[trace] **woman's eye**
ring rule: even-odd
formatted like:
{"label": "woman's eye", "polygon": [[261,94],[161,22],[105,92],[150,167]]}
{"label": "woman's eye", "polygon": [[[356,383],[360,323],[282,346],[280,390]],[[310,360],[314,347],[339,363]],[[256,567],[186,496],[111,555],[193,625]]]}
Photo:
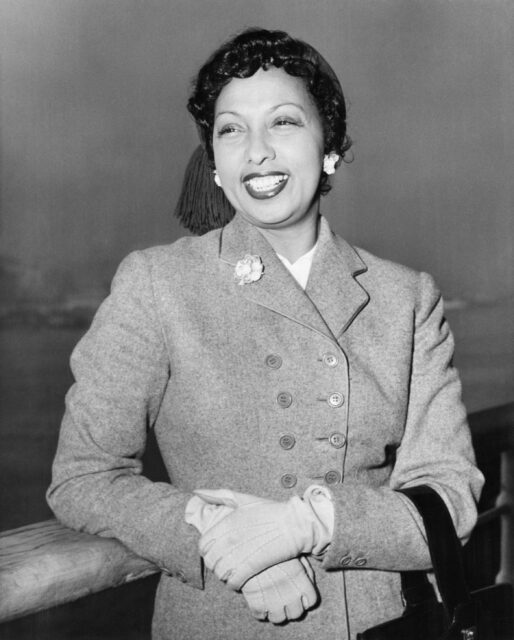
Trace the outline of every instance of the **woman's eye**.
{"label": "woman's eye", "polygon": [[276,120],[275,119],[274,125],[277,126],[281,127],[294,126],[300,126],[300,122],[292,118],[286,117],[281,117]]}
{"label": "woman's eye", "polygon": [[220,128],[217,133],[218,137],[225,136],[236,133],[240,130],[239,129],[238,127],[234,125],[226,125]]}

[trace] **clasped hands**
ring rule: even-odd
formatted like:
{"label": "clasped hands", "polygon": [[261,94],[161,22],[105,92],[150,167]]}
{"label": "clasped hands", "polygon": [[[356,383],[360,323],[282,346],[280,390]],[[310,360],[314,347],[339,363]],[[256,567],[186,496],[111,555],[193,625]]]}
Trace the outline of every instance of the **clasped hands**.
{"label": "clasped hands", "polygon": [[206,566],[231,589],[242,591],[253,614],[260,619],[266,618],[275,623],[300,617],[303,612],[316,604],[318,596],[314,586],[312,569],[304,555],[322,553],[329,540],[327,529],[309,503],[296,496],[285,502],[278,502],[225,490],[201,490],[194,493],[204,502],[209,518],[203,518],[199,548]]}

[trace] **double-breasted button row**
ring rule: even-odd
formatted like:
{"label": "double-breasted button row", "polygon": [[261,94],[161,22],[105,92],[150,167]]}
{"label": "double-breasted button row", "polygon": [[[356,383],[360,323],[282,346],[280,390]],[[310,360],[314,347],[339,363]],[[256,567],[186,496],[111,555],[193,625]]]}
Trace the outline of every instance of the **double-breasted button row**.
{"label": "double-breasted button row", "polygon": [[[327,438],[316,438],[319,440],[328,440],[331,446],[337,449],[344,447],[346,443],[346,438],[344,434],[339,432],[334,432]],[[287,450],[291,449],[295,446],[296,442],[296,437],[292,434],[283,434],[279,439],[279,444],[283,449]]]}
{"label": "double-breasted button row", "polygon": [[[339,432],[334,432],[327,438],[317,438],[320,440],[328,440],[331,446],[337,449],[344,447],[346,443],[346,438],[344,434]],[[279,439],[279,443],[280,447],[286,450],[290,450],[294,447],[296,443],[296,437],[292,434],[283,434]]]}
{"label": "double-breasted button row", "polygon": [[[343,394],[338,392],[334,392],[327,397],[323,397],[317,398],[322,401],[326,401],[330,407],[335,408],[341,407],[344,403],[345,399]],[[289,392],[283,391],[278,394],[276,399],[278,404],[281,408],[286,408],[290,407],[293,401],[292,395]]]}
{"label": "double-breasted button row", "polygon": [[367,559],[361,556],[356,557],[355,560],[350,554],[345,554],[340,558],[339,562],[340,566],[346,567],[350,566],[354,566],[361,567],[367,565]]}
{"label": "double-breasted button row", "polygon": [[[283,361],[280,355],[276,354],[268,354],[265,359],[265,364],[269,367],[273,369],[278,369],[283,365]],[[339,362],[339,358],[334,354],[329,352],[322,355],[321,360],[327,367],[333,368],[337,366]]]}

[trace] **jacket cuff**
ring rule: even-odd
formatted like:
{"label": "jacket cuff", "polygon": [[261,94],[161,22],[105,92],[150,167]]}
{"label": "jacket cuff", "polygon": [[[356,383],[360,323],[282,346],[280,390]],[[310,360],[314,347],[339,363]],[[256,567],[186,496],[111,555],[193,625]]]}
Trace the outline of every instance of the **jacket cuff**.
{"label": "jacket cuff", "polygon": [[[175,578],[181,582],[195,588],[203,590],[204,586],[204,572],[203,561],[198,551],[199,533],[195,527],[183,520],[182,522],[174,521],[173,532],[169,531],[166,541],[161,550],[160,559],[158,565],[164,575]],[[176,545],[177,535],[181,541],[181,545]],[[186,554],[183,550],[187,550]]]}
{"label": "jacket cuff", "polygon": [[385,487],[375,488],[369,487],[357,482],[346,482],[334,491],[335,522],[333,539],[323,559],[322,567],[326,570],[343,569],[371,569],[399,571],[413,569],[428,569],[430,565],[430,558],[424,535],[424,529],[420,516],[409,507],[408,500],[403,494]]}

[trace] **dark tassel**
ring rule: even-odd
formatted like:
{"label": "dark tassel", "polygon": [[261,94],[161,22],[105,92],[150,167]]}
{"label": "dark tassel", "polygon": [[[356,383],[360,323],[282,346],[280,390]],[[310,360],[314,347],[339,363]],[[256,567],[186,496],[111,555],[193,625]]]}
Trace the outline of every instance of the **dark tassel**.
{"label": "dark tassel", "polygon": [[200,145],[196,148],[191,157],[186,168],[179,200],[175,209],[174,215],[178,218],[183,226],[196,235],[202,235],[210,230],[222,227],[233,218],[235,211],[225,196],[222,189],[214,185],[213,172],[204,148]]}

